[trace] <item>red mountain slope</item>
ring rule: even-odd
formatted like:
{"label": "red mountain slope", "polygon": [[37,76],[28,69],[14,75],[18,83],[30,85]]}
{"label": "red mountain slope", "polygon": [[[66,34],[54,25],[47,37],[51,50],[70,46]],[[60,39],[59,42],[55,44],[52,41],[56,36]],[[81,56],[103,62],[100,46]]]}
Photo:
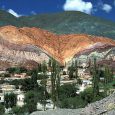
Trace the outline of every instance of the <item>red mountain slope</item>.
{"label": "red mountain slope", "polygon": [[29,28],[27,27],[19,28],[12,26],[5,26],[0,28],[0,60],[2,61],[6,61],[19,63],[22,62],[22,63],[26,60],[32,60],[36,62],[39,62],[44,60],[48,60],[48,55],[53,57],[61,63],[63,64],[66,60],[66,62],[68,61],[75,55],[85,51],[86,50],[95,49],[94,45],[97,48],[101,48],[104,46],[108,46],[115,47],[115,41],[108,38],[98,37],[84,34],[80,34],[62,35],[57,35],[47,31],[37,28]]}

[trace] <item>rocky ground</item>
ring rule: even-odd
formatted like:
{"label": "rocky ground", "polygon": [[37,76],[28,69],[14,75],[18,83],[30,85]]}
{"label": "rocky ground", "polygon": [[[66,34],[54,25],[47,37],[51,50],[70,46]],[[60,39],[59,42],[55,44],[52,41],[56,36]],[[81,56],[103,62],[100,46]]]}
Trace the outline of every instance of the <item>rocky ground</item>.
{"label": "rocky ground", "polygon": [[60,109],[52,110],[48,110],[44,112],[45,111],[40,111],[34,112],[30,115],[115,115],[115,91],[113,94],[101,100],[94,103],[90,104],[89,105],[82,109],[72,109],[74,110],[68,109]]}

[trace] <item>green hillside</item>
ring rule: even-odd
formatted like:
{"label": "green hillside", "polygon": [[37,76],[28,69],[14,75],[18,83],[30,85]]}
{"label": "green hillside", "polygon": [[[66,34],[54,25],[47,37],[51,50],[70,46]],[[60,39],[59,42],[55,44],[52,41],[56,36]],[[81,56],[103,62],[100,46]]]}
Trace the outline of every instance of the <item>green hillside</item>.
{"label": "green hillside", "polygon": [[24,16],[19,18],[17,18],[8,13],[4,11],[0,11],[0,26],[7,25],[13,25],[22,27],[24,26],[33,27],[37,27],[48,30],[54,32],[58,34],[62,34],[79,33],[84,33],[93,35],[109,37],[115,39],[115,22],[113,22],[99,18],[92,16],[91,16],[87,14],[76,11],[56,13],[54,14],[44,14],[28,16]]}
{"label": "green hillside", "polygon": [[72,11],[74,12],[66,12],[51,14],[36,15],[32,16],[25,17],[21,17],[20,20],[26,22],[29,26],[33,26],[38,27],[49,30],[58,34],[62,34],[79,33],[85,33],[94,35],[105,36],[112,38],[115,38],[115,23],[110,21],[99,18],[85,14],[86,13],[76,12]]}

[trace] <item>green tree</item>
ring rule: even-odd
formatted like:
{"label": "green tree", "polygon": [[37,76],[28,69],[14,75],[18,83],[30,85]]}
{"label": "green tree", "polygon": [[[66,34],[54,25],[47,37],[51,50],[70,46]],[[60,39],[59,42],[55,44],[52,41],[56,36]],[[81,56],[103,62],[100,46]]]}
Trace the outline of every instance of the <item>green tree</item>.
{"label": "green tree", "polygon": [[74,84],[66,84],[61,86],[60,85],[59,92],[59,99],[62,100],[65,98],[75,97],[76,95],[76,91],[79,89],[75,87],[77,86]]}
{"label": "green tree", "polygon": [[50,60],[49,58],[48,67],[51,67],[52,62],[51,58]]}
{"label": "green tree", "polygon": [[61,106],[61,108],[65,108],[72,109],[81,108],[85,107],[87,103],[81,98],[79,97],[81,96],[75,96],[77,97],[64,98],[61,102],[60,108]]}
{"label": "green tree", "polygon": [[26,112],[27,114],[27,110],[25,109],[28,109],[24,107],[26,106],[21,107],[16,106],[12,108],[12,112],[16,115],[25,115]]}
{"label": "green tree", "polygon": [[38,99],[37,95],[34,91],[30,91],[26,93],[25,96],[25,100],[24,98],[25,105],[29,113],[33,113],[32,112],[37,110],[37,105]]}
{"label": "green tree", "polygon": [[47,96],[46,92],[47,94],[46,89],[47,91],[46,87],[47,83],[47,78],[46,80],[47,76],[47,66],[45,60],[42,65],[43,78],[42,83],[43,89],[44,87],[43,94],[43,99],[44,111],[46,110],[46,94]]}
{"label": "green tree", "polygon": [[105,84],[109,84],[108,83],[112,82],[113,78],[113,74],[109,67],[107,66],[105,66],[104,76],[105,78]]}
{"label": "green tree", "polygon": [[99,95],[99,67],[97,67],[96,60],[96,58],[94,58],[94,62],[93,73],[93,96],[95,97]]}
{"label": "green tree", "polygon": [[34,90],[33,89],[33,85],[30,78],[25,78],[27,79],[22,80],[21,86],[21,90],[26,91]]}
{"label": "green tree", "polygon": [[78,72],[78,64],[76,59],[75,62],[75,78],[78,79],[79,79]]}
{"label": "green tree", "polygon": [[17,97],[16,94],[12,93],[8,94],[5,94],[4,97],[4,103],[6,108],[11,108],[15,106],[16,106],[17,101]]}
{"label": "green tree", "polygon": [[[74,63],[72,62],[71,66],[68,68],[69,72],[69,78],[71,79],[75,77],[74,74],[75,68],[74,67]],[[76,70],[76,72],[77,72],[77,71]]]}
{"label": "green tree", "polygon": [[38,72],[42,72],[42,65],[40,64],[38,64],[38,69],[37,70]]}
{"label": "green tree", "polygon": [[33,90],[37,90],[38,88],[37,77],[38,79],[38,73],[36,69],[34,70],[33,71],[31,78],[31,87]]}
{"label": "green tree", "polygon": [[5,110],[4,106],[0,104],[0,115],[3,115],[5,111]]}
{"label": "green tree", "polygon": [[85,102],[90,103],[91,103],[94,98],[93,93],[93,89],[92,88],[89,88],[85,89],[82,93],[81,91],[80,96]]}
{"label": "green tree", "polygon": [[54,104],[54,108],[53,106],[54,109],[57,104],[58,107],[58,96],[59,92],[58,91],[60,90],[58,90],[60,86],[60,68],[58,63],[53,59],[52,58],[51,69],[51,86],[52,88],[51,93],[51,97]]}
{"label": "green tree", "polygon": [[4,104],[6,109],[10,108],[9,107],[9,96],[10,95],[6,94],[4,96]]}
{"label": "green tree", "polygon": [[105,66],[104,75],[104,92],[106,97],[107,95],[107,91],[109,88],[108,89],[108,84],[112,82],[113,80],[113,73],[108,66]]}

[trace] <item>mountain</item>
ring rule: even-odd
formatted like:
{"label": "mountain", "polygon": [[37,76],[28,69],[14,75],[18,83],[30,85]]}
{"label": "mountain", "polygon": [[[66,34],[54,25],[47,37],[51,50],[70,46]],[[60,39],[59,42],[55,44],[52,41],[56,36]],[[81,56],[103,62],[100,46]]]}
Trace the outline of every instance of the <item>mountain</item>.
{"label": "mountain", "polygon": [[17,18],[10,14],[2,10],[0,10],[0,26],[11,25],[19,27],[35,27],[48,30],[49,31],[53,32],[57,34],[88,34],[92,35],[101,36],[107,37],[115,39],[115,22],[113,22],[103,19],[86,14],[81,12],[75,11],[70,11],[58,13],[50,14],[43,14],[28,16],[23,16],[19,18]]}
{"label": "mountain", "polygon": [[61,35],[57,35],[55,34],[42,29],[33,27],[33,28],[26,27],[20,28],[13,26],[5,26],[0,28],[0,59],[2,63],[9,64],[9,66],[14,65],[21,65],[26,63],[27,65],[27,62],[32,61],[38,63],[40,63],[45,60],[48,61],[50,56],[54,58],[59,62],[62,64],[71,60],[73,57],[81,52],[84,52],[85,50],[94,51],[98,49],[102,49],[106,50],[106,48],[108,48],[115,47],[115,41],[111,39],[100,37],[93,36],[84,34],[75,34]]}
{"label": "mountain", "polygon": [[113,22],[103,19],[86,14],[81,12],[75,11],[67,11],[69,12],[65,12],[50,14],[45,14],[29,16],[21,17],[20,20],[26,23],[31,27],[39,27],[43,29],[45,29],[58,34],[82,34],[82,33],[94,35],[99,36],[103,36],[115,39],[115,22]]}
{"label": "mountain", "polygon": [[24,22],[18,21],[20,20],[11,14],[3,10],[0,10],[0,26],[12,25],[15,26],[21,27],[26,24],[22,23]]}

